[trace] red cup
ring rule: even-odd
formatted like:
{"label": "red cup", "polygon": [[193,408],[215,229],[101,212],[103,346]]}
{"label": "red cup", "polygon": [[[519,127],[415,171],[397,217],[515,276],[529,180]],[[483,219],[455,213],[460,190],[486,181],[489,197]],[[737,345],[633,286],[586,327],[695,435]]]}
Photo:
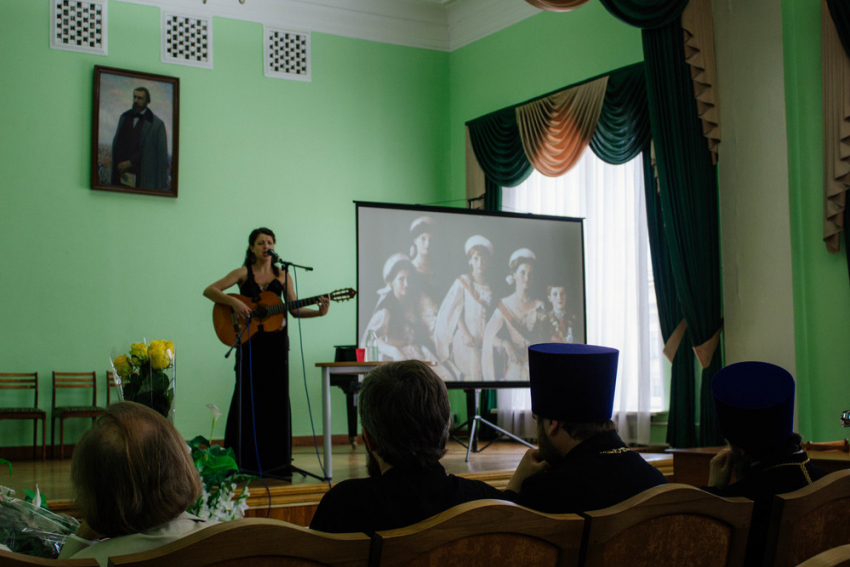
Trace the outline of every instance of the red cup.
{"label": "red cup", "polygon": [[356,361],[359,362],[364,362],[365,358],[365,348],[357,348],[355,349],[356,353]]}

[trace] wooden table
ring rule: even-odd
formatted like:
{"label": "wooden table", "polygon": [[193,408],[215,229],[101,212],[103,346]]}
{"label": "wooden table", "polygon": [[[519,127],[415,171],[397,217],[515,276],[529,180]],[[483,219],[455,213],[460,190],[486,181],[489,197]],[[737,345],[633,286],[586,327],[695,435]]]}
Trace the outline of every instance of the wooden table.
{"label": "wooden table", "polygon": [[[673,456],[674,482],[688,484],[698,487],[706,486],[708,482],[710,460],[724,447],[705,447],[697,448],[667,449]],[[850,454],[844,452],[822,451],[808,451],[808,455],[814,464],[829,473],[850,468]]]}
{"label": "wooden table", "polygon": [[[326,480],[331,480],[332,463],[331,406],[330,394],[332,386],[338,386],[346,392],[348,404],[349,438],[357,434],[352,429],[352,424],[356,424],[356,403],[353,393],[357,391],[355,384],[376,367],[390,361],[379,361],[361,362],[349,361],[347,362],[330,362],[316,363],[316,367],[322,369],[323,446]],[[530,383],[526,381],[472,381],[470,382],[445,382],[447,389],[461,389],[467,392],[467,409],[469,416],[468,422],[470,429],[470,444],[469,449],[473,452],[478,452],[475,433],[472,429],[473,417],[479,417],[478,397],[482,390],[509,388],[529,388]],[[350,381],[338,379],[349,377]],[[454,432],[461,426],[453,428]]]}
{"label": "wooden table", "polygon": [[360,378],[378,366],[387,363],[378,361],[360,362],[351,361],[347,362],[316,363],[316,367],[322,368],[322,396],[323,418],[323,450],[324,456],[325,480],[330,481],[332,477],[332,436],[331,413],[331,376],[351,376]]}

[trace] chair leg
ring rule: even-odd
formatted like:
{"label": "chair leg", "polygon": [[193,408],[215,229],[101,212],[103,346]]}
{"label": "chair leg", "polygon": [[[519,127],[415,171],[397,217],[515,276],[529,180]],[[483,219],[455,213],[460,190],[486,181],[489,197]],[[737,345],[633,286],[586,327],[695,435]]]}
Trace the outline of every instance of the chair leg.
{"label": "chair leg", "polygon": [[51,418],[51,458],[54,459],[56,458],[55,449],[55,421],[56,417],[52,415]]}
{"label": "chair leg", "polygon": [[37,460],[37,432],[39,419],[33,419],[33,439],[32,458],[33,462]]}

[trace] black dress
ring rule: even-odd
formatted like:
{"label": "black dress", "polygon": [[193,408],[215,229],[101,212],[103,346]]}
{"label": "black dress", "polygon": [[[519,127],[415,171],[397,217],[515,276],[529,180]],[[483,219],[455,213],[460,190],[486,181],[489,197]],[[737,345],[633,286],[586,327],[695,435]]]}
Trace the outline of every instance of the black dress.
{"label": "black dress", "polygon": [[[291,462],[291,421],[289,391],[287,326],[280,331],[257,333],[237,349],[236,372],[236,384],[228,415],[225,436],[225,446],[233,448],[242,471],[267,474],[288,475]],[[256,282],[251,266],[247,266],[248,278],[240,287],[240,294],[251,298],[258,297],[262,290]],[[266,289],[280,296],[283,290],[279,280],[273,279]],[[240,369],[242,386],[240,392]]]}

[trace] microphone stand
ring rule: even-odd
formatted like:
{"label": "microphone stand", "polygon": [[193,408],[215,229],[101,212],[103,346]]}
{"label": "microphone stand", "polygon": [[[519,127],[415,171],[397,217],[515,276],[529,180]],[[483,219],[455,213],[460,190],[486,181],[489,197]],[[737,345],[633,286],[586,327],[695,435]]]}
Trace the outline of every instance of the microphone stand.
{"label": "microphone stand", "polygon": [[[242,467],[242,378],[241,355],[237,361],[239,369],[237,383],[237,438],[239,441],[237,449],[237,463],[240,468]],[[231,346],[224,356],[228,359],[233,350],[241,345],[243,335],[250,326],[251,319],[254,314],[249,314],[246,318],[246,324],[238,334]]]}
{"label": "microphone stand", "polygon": [[[287,393],[287,400],[289,419],[289,470],[300,474],[304,477],[309,476],[323,482],[329,481],[331,479],[321,477],[313,473],[292,465],[292,428],[291,405],[288,391]],[[285,275],[284,279],[283,292],[284,302],[286,302],[287,294],[287,287],[289,279],[288,275],[290,266],[308,271],[313,271],[312,267],[305,266],[286,261],[277,257],[273,260],[281,265]],[[289,372],[289,351],[288,328],[287,330],[287,346],[286,350],[287,364],[287,375]],[[284,317],[288,317],[288,313],[284,313]]]}

